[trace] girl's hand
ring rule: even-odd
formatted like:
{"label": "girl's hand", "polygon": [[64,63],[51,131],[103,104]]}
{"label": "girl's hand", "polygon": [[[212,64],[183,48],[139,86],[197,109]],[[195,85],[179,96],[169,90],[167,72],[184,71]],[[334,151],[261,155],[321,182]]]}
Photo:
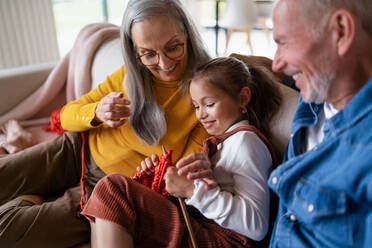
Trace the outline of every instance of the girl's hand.
{"label": "girl's hand", "polygon": [[154,167],[158,164],[159,160],[159,158],[157,154],[153,154],[151,158],[148,157],[144,159],[146,160],[141,161],[141,165],[137,167],[137,171],[140,172],[144,171],[145,173],[149,174],[154,171]]}
{"label": "girl's hand", "polygon": [[213,178],[213,174],[210,161],[208,157],[201,153],[193,153],[179,160],[176,165],[178,169],[178,174],[181,176],[186,176],[190,180],[200,179],[204,181],[205,185],[205,189],[208,190],[213,188],[217,186],[215,179]]}
{"label": "girl's hand", "polygon": [[130,109],[129,107],[130,101],[126,99],[123,99],[123,93],[119,92],[111,92],[100,100],[95,111],[95,117],[92,122],[92,125],[98,125],[102,123],[106,123],[109,126],[113,128],[118,127],[124,124],[128,120],[124,117],[130,117]]}
{"label": "girl's hand", "polygon": [[172,196],[186,198],[191,198],[193,194],[194,189],[194,185],[193,181],[188,179],[184,176],[180,176],[177,172],[178,170],[176,167],[172,166],[168,167],[164,177],[167,192],[169,192]]}

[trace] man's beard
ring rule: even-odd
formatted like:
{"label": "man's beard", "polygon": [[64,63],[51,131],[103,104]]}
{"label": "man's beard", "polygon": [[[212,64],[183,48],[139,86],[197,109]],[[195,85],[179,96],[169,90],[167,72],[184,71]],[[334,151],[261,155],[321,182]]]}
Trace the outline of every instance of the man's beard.
{"label": "man's beard", "polygon": [[317,104],[319,104],[324,103],[329,95],[330,86],[335,78],[335,73],[317,73],[310,78],[308,83],[307,86],[308,87],[306,96],[303,96],[303,100],[308,103],[312,103],[313,102]]}

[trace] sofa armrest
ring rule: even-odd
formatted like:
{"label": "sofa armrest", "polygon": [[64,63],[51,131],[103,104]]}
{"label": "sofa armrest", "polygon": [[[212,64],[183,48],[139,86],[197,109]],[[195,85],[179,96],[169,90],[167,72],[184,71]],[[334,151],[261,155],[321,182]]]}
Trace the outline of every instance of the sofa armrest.
{"label": "sofa armrest", "polygon": [[33,92],[41,86],[44,81],[45,81],[57,62],[53,62],[51,63],[46,63],[28,66],[25,66],[2,70],[0,70],[0,97],[1,101],[0,110],[0,116],[7,112],[27,97]]}

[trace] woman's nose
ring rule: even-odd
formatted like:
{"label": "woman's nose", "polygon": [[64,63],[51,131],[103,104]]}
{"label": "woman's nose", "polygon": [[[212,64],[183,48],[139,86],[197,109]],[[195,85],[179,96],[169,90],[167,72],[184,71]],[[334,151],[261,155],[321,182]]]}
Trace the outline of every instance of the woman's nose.
{"label": "woman's nose", "polygon": [[173,64],[171,59],[170,59],[162,53],[161,53],[157,56],[159,56],[159,61],[158,65],[162,70],[166,70],[170,69],[170,68],[172,65]]}

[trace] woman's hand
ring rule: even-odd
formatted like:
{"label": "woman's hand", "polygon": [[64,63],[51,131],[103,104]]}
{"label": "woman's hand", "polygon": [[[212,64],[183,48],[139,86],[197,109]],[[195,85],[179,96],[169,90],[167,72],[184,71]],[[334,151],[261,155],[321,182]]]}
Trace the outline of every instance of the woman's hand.
{"label": "woman's hand", "polygon": [[126,99],[123,99],[123,92],[112,92],[107,95],[101,99],[97,106],[95,113],[95,117],[92,122],[92,125],[98,125],[102,123],[106,123],[109,126],[113,128],[118,127],[124,124],[128,120],[124,117],[130,117],[130,109],[128,106],[130,103],[130,101]]}
{"label": "woman's hand", "polygon": [[213,178],[213,174],[210,161],[208,157],[201,153],[193,153],[179,160],[176,165],[178,169],[178,175],[182,176],[186,176],[188,180],[200,179],[204,181],[205,185],[205,189],[208,190],[213,188],[217,186],[215,179]]}
{"label": "woman's hand", "polygon": [[149,174],[154,171],[154,167],[159,164],[159,158],[157,154],[153,154],[151,158],[148,157],[144,159],[146,160],[141,161],[141,165],[137,167],[137,171],[140,172],[144,171],[145,173]]}
{"label": "woman's hand", "polygon": [[171,167],[168,167],[166,172],[164,176],[165,183],[166,185],[166,189],[171,195],[176,197],[191,198],[193,194],[194,189],[194,185],[193,180],[188,180],[185,176],[181,176],[177,173],[178,169],[173,166],[169,166]]}

